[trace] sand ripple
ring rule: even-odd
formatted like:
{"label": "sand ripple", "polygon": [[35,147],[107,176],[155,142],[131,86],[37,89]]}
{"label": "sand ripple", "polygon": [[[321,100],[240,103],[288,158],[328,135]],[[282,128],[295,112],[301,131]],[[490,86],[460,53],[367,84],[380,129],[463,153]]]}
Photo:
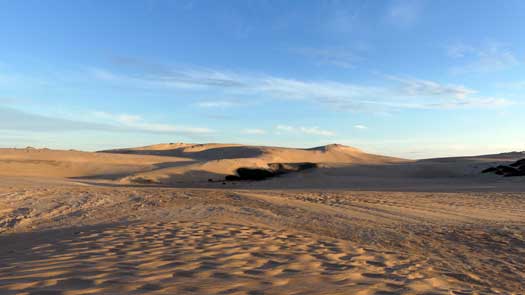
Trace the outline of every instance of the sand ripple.
{"label": "sand ripple", "polygon": [[[283,231],[239,225],[202,222],[172,222],[168,223],[146,223],[110,226],[56,235],[58,239],[54,241],[42,239],[11,250],[0,257],[0,294],[7,294],[203,294],[413,294],[448,294],[449,284],[446,278],[437,276],[425,263],[424,259],[415,259],[393,252],[384,252],[352,246],[346,241],[311,236]],[[41,235],[50,234],[42,231]]]}

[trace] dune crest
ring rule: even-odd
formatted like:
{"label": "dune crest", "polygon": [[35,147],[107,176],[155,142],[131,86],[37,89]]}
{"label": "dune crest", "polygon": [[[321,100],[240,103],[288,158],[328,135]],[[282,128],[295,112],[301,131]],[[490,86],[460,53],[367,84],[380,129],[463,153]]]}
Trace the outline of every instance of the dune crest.
{"label": "dune crest", "polygon": [[[519,180],[501,180],[493,175],[480,173],[491,166],[507,165],[524,157],[520,152],[505,153],[493,155],[413,160],[409,160],[367,153],[359,149],[339,144],[333,144],[310,148],[291,148],[214,143],[203,144],[183,143],[164,143],[148,146],[108,150],[97,152],[85,152],[69,150],[31,149],[0,149],[0,176],[39,177],[62,179],[91,183],[106,183],[112,185],[164,185],[184,187],[207,187],[214,188],[228,186],[252,188],[310,188],[315,189],[424,190],[441,191],[463,189],[485,190],[490,189],[520,190],[524,188]],[[287,169],[294,173],[275,173],[276,177],[260,177],[258,182],[242,181],[235,177],[240,169],[256,169],[271,171],[280,166],[292,167],[301,163],[307,163],[316,169]]]}

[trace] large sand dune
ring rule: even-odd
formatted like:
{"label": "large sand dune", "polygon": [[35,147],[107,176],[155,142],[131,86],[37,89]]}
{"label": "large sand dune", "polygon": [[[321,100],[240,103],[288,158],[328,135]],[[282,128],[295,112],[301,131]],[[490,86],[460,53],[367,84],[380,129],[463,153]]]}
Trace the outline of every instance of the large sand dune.
{"label": "large sand dune", "polygon": [[[492,175],[482,175],[481,170],[496,165],[509,163],[525,157],[524,153],[517,152],[482,156],[430,159],[415,161],[366,153],[358,149],[337,144],[307,149],[302,149],[226,144],[196,144],[174,143],[134,148],[110,150],[95,153],[41,149],[0,149],[0,176],[52,177],[84,182],[115,185],[164,185],[180,187],[239,188],[303,188],[316,189],[419,190],[510,190],[514,191],[524,189],[523,181],[513,178],[503,178]],[[235,174],[238,167],[267,169],[272,163],[302,163],[304,162],[315,163],[318,168],[297,173],[293,173],[259,182],[223,182],[225,176]]]}
{"label": "large sand dune", "polygon": [[398,162],[403,160],[395,158],[369,154],[363,152],[357,149],[340,145],[332,145],[309,149],[301,149],[223,144],[163,144],[136,148],[112,150],[95,153],[41,149],[0,149],[0,175],[11,176],[37,176],[116,180],[121,183],[180,184],[186,185],[199,184],[205,184],[209,179],[222,180],[227,175],[234,174],[237,168],[250,167],[267,168],[269,163],[291,163],[304,162],[319,163],[328,166],[336,164],[352,165],[357,164],[382,164]]}

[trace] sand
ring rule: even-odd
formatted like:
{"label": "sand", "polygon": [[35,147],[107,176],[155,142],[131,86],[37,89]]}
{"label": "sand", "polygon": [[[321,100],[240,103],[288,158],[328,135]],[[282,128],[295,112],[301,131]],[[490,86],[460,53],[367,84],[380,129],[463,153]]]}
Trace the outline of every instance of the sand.
{"label": "sand", "polygon": [[[412,161],[367,154],[352,148],[334,146],[305,150],[219,145],[168,144],[135,149],[129,154],[36,150],[1,150],[0,156],[0,294],[372,294],[525,294],[525,209],[523,181],[478,175],[475,168],[515,159],[522,154],[508,154],[474,157]],[[125,180],[138,174],[158,175],[158,170],[180,168],[189,165],[204,165],[197,176],[225,163],[243,164],[250,161],[262,166],[273,161],[298,162],[305,157],[324,166],[313,171],[302,172],[260,182],[218,183],[169,175],[165,182],[143,185],[130,183]],[[235,158],[235,153],[222,153],[223,159],[215,152],[232,147],[242,150],[244,158]],[[144,150],[158,154],[139,154]],[[163,187],[171,183],[181,187]]]}

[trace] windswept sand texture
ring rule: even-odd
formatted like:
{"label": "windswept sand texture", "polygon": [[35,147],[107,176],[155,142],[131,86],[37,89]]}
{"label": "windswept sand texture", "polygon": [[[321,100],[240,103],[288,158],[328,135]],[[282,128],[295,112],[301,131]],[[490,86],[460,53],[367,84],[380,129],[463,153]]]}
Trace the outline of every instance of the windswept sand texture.
{"label": "windswept sand texture", "polygon": [[[522,180],[479,175],[475,170],[492,164],[514,161],[521,153],[465,158],[435,159],[414,162],[367,154],[345,146],[330,146],[307,150],[301,150],[230,145],[204,145],[170,144],[108,153],[89,153],[66,151],[3,149],[0,153],[0,294],[364,294],[377,295],[400,294],[525,294],[525,206]],[[276,162],[305,162],[304,156],[323,167],[259,182],[209,182],[199,177],[211,175],[218,177],[233,169],[227,164],[261,166]],[[138,176],[164,180],[166,184],[179,184],[182,188],[132,184],[126,180]],[[188,165],[192,168],[178,176],[174,171]],[[197,179],[186,178],[191,170]],[[214,149],[222,150],[222,160]],[[203,188],[188,188],[193,184]]]}
{"label": "windswept sand texture", "polygon": [[440,291],[435,294],[446,294],[452,280],[445,278],[435,278],[436,274],[425,263],[425,259],[417,259],[394,252],[380,252],[370,249],[353,246],[344,241],[249,226],[200,222],[172,222],[168,223],[141,223],[84,230],[65,237],[44,241],[24,250],[31,253],[17,254],[19,250],[2,259],[6,263],[0,270],[3,294],[18,294],[22,292],[45,294],[78,294],[99,293],[116,294],[124,292],[143,294],[373,294],[393,294],[403,288],[419,294],[429,290]]}

